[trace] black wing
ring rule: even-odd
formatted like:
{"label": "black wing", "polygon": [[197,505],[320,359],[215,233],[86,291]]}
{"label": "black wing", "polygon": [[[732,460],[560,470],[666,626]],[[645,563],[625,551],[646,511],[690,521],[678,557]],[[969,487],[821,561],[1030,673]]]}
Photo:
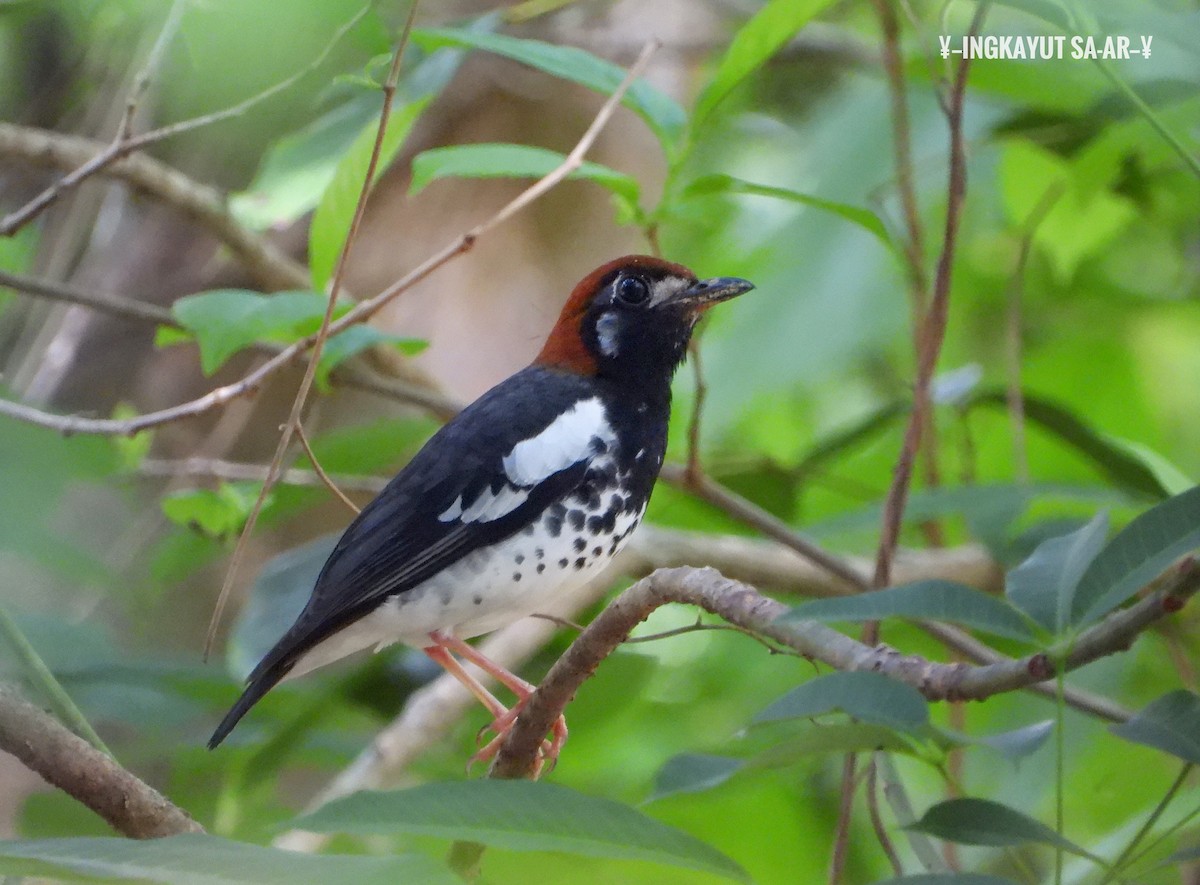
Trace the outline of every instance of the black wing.
{"label": "black wing", "polygon": [[471,522],[445,516],[457,503],[477,501],[482,494],[502,495],[506,486],[513,487],[502,461],[517,443],[535,437],[574,405],[595,395],[585,378],[533,366],[502,382],[441,428],[382,492],[362,510],[344,533],[323,568],[309,601],[295,622],[249,676],[247,688],[213,734],[208,747],[218,746],[244,714],[292,669],[301,656],[327,638],[375,609],[387,598],[404,593],[477,548],[491,545],[521,530],[535,515],[582,483],[591,459],[586,456],[520,490],[526,495],[519,504],[496,518]]}

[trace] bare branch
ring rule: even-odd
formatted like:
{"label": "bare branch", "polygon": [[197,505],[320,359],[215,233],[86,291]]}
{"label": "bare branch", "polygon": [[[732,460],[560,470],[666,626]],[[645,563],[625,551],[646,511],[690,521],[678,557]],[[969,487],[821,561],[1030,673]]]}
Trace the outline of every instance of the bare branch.
{"label": "bare branch", "polygon": [[[309,287],[309,275],[305,267],[293,260],[262,237],[240,225],[226,207],[224,193],[197,182],[169,166],[146,155],[133,155],[116,161],[100,170],[106,175],[118,179],[191,217],[228,247],[259,286],[268,291]],[[106,149],[103,143],[89,139],[0,122],[0,156],[19,158],[38,165],[61,169],[76,169]]]}
{"label": "bare branch", "polygon": [[[525,190],[497,213],[427,259],[419,266],[377,295],[360,303],[328,327],[329,336],[368,319],[388,303],[455,257],[470,250],[478,238],[530,204],[577,169],[605,123],[610,119],[632,82],[641,74],[657,44],[649,43],[622,83],[606,102],[580,141],[560,166]],[[128,419],[101,419],[78,416],[57,416],[20,404],[0,400],[0,414],[67,434],[130,435],[163,424],[203,414],[223,406],[232,400],[256,392],[268,378],[312,346],[316,339],[315,333],[289,346],[238,381],[212,391],[194,400]],[[3,144],[7,124],[0,124],[0,153],[4,153]]]}
{"label": "bare branch", "polygon": [[116,831],[130,838],[154,838],[188,832],[203,832],[203,828],[185,812],[106,755],[61,725],[58,721],[22,698],[11,687],[0,685],[0,748],[15,756],[30,769],[98,814]]}
{"label": "bare branch", "polygon": [[494,762],[491,774],[496,777],[525,777],[531,771],[543,736],[596,667],[627,638],[631,630],[659,607],[672,601],[696,605],[736,625],[748,629],[841,671],[876,671],[917,688],[929,701],[976,700],[1046,682],[1056,674],[1054,661],[1061,660],[1066,672],[1129,647],[1139,633],[1168,614],[1176,612],[1200,589],[1200,567],[1190,558],[1171,572],[1161,588],[1149,592],[1143,599],[1083,632],[1071,644],[1042,653],[981,666],[936,663],[915,655],[905,655],[884,645],[869,647],[815,621],[780,621],[788,607],[764,596],[749,585],[728,579],[712,568],[661,569],[632,586],[606,607],[555,663],[523,710]]}

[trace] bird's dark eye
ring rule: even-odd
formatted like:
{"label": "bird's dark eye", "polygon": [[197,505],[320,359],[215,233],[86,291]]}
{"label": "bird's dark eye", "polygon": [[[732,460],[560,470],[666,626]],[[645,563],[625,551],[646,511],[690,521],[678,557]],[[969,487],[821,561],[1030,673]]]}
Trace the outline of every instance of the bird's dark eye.
{"label": "bird's dark eye", "polygon": [[616,286],[616,297],[624,303],[634,305],[641,304],[649,299],[649,288],[645,281],[638,277],[621,277]]}

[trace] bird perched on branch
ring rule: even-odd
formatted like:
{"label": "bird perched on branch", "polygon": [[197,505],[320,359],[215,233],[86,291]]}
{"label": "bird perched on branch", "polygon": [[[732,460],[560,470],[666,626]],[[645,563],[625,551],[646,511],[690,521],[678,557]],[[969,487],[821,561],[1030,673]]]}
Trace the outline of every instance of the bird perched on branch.
{"label": "bird perched on branch", "polygon": [[[477,651],[464,641],[541,611],[560,595],[590,579],[617,554],[641,520],[666,451],[671,376],[683,360],[695,324],[707,308],[754,288],[736,277],[701,280],[683,266],[647,256],[628,256],[600,266],[577,285],[534,363],[493,388],[440,429],[345,531],[323,568],[308,603],[295,622],[250,674],[246,689],[213,734],[208,746],[215,748],[258,700],[282,679],[304,673],[362,649],[400,642],[419,648],[458,679],[491,711],[497,736],[475,758],[491,758],[533,687]],[[491,674],[518,696],[510,711],[463,668],[455,654]],[[542,761],[554,761],[567,733],[561,717],[543,748]]]}

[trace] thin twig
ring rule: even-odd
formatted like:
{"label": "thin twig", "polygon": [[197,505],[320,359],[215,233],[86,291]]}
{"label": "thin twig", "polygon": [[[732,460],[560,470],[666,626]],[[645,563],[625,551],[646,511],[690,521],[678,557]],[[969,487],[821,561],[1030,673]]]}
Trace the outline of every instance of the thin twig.
{"label": "thin twig", "polygon": [[1048,187],[1024,223],[1016,265],[1008,289],[1008,308],[1006,320],[1006,351],[1008,379],[1006,397],[1010,417],[1014,458],[1014,472],[1019,483],[1028,484],[1031,478],[1026,443],[1025,404],[1021,380],[1022,322],[1022,298],[1027,267],[1037,229],[1064,192],[1062,184],[1057,182]]}
{"label": "thin twig", "polygon": [[827,881],[831,885],[840,885],[848,856],[850,829],[855,791],[857,758],[855,753],[844,754],[840,780],[841,788],[839,792],[838,813],[834,834],[834,841],[831,849]]}
{"label": "thin twig", "polygon": [[[266,89],[230,107],[194,118],[160,127],[138,135],[132,133],[131,126],[138,99],[148,83],[148,77],[140,75],[130,96],[116,139],[108,145],[91,153],[87,159],[74,163],[71,171],[0,222],[0,236],[10,236],[33,219],[69,190],[140,149],[179,134],[239,116],[258,104],[289,88],[320,65],[346,33],[360,21],[372,7],[369,3],[335,31],[331,39],[309,65]],[[173,6],[168,25],[185,4],[181,0]],[[156,47],[159,58],[164,47],[161,35]],[[152,68],[148,63],[142,74]],[[169,31],[164,26],[163,35]]]}
{"label": "thin twig", "polygon": [[[913,412],[906,428],[902,449],[894,470],[893,478],[885,503],[881,538],[876,559],[874,586],[883,587],[890,583],[891,564],[897,545],[908,494],[913,464],[920,446],[922,431],[927,423],[925,416],[931,407],[929,390],[945,334],[948,317],[950,289],[957,235],[966,193],[966,160],[962,121],[969,62],[966,58],[960,64],[946,102],[946,112],[950,134],[948,198],[942,249],[939,257],[932,296],[920,337]],[[976,9],[969,30],[970,34],[977,34],[991,1],[981,0]]]}
{"label": "thin twig", "polygon": [[[335,309],[349,257],[353,249],[375,177],[399,79],[401,61],[409,39],[420,0],[411,0],[408,16],[393,55],[388,77],[382,87],[383,100],[374,142],[347,234],[336,262],[321,324],[312,343],[305,371],[294,399],[288,420],[283,427],[266,476],[241,531],[215,604],[204,646],[204,659],[208,658],[220,624],[223,611],[234,585],[251,536],[291,443],[293,435],[299,430],[305,404],[315,378],[323,347],[330,334]],[[314,467],[318,472],[322,471],[313,458]]]}
{"label": "thin twig", "polygon": [[[295,434],[311,464],[315,473],[325,487],[349,509],[355,516],[362,511],[341,489],[335,481],[327,474],[314,453],[302,425],[298,424],[295,429]],[[281,478],[277,474],[276,481]]]}
{"label": "thin twig", "polygon": [[867,764],[865,787],[870,821],[877,840],[886,855],[896,877],[903,876],[903,867],[895,847],[888,833],[882,817],[880,805],[878,767],[877,759],[883,753],[874,753]]}
{"label": "thin twig", "polygon": [[[175,328],[184,328],[167,308],[126,297],[91,292],[63,284],[0,270],[0,285],[28,295],[84,306],[111,316]],[[329,378],[331,385],[362,390],[408,405],[416,406],[443,420],[447,420],[461,410],[461,404],[436,390],[413,381],[379,376],[363,367],[364,357],[355,357],[335,368]],[[268,342],[257,342],[247,348],[271,356],[279,354],[281,346]],[[46,416],[51,420],[58,416]]]}
{"label": "thin twig", "polygon": [[[362,301],[329,327],[330,337],[351,326],[364,322],[393,300],[454,258],[471,250],[478,239],[546,193],[578,168],[603,127],[611,117],[631,84],[641,74],[658,43],[652,42],[646,46],[622,83],[604,105],[575,148],[557,168],[525,190],[495,214],[434,254],[417,267],[372,298]],[[257,391],[267,379],[309,348],[316,339],[315,333],[292,344],[239,380],[190,401],[128,419],[105,419],[53,415],[25,405],[0,400],[0,414],[66,434],[131,435],[152,427],[204,414]],[[0,124],[0,144],[3,139],[4,124]]]}

